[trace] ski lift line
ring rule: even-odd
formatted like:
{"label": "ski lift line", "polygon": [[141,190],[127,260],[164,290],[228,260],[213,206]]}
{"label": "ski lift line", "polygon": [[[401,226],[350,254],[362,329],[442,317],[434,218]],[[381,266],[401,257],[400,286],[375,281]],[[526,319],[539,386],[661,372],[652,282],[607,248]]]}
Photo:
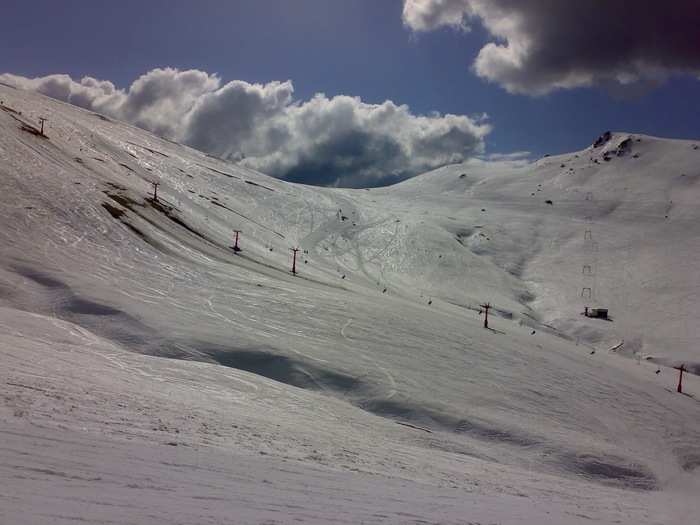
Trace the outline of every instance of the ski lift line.
{"label": "ski lift line", "polygon": [[220,207],[235,214],[256,225],[284,239],[284,235],[270,228],[243,214],[232,209],[227,206],[218,205],[217,207]]}
{"label": "ski lift line", "polygon": [[[595,254],[599,253],[599,250],[598,243],[594,241],[592,242],[584,242],[584,252],[587,254]],[[593,255],[593,257],[597,257],[597,255]]]}

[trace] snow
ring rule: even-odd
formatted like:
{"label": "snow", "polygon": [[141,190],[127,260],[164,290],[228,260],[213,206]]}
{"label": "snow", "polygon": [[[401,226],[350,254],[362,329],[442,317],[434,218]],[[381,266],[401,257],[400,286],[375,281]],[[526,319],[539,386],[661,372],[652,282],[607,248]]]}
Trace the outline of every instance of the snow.
{"label": "snow", "polygon": [[[474,161],[437,170],[389,188],[348,190],[292,185],[161,139],[138,129],[41,96],[0,86],[1,263],[0,268],[0,416],[1,450],[0,523],[141,523],[385,522],[394,523],[691,523],[697,514],[700,464],[699,379],[686,373],[683,396],[675,392],[678,364],[700,369],[697,331],[698,157],[694,143],[615,132],[604,145],[531,163]],[[609,308],[612,321],[584,318],[583,306]],[[19,129],[47,116],[47,139]],[[485,331],[477,306],[486,300],[495,305]],[[291,274],[291,247],[300,246],[297,277]],[[234,229],[242,230],[240,255],[231,250]],[[160,182],[158,203],[151,200],[152,182]],[[592,288],[591,305],[581,295],[583,287]]]}

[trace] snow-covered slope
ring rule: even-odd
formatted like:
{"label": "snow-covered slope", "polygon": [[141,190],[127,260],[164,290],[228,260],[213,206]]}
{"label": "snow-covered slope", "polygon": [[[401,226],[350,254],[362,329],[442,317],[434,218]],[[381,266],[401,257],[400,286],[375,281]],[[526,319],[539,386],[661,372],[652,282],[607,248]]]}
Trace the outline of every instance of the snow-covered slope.
{"label": "snow-covered slope", "polygon": [[[473,162],[441,169],[388,188],[364,190],[327,189],[288,184],[163,140],[138,129],[43,97],[0,86],[0,219],[0,343],[4,477],[17,479],[13,491],[0,493],[0,519],[30,523],[114,519],[125,511],[132,523],[172,522],[171,516],[240,517],[240,523],[265,519],[356,522],[387,521],[577,523],[592,520],[682,524],[695,515],[700,459],[697,376],[685,376],[686,396],[675,394],[676,371],[620,357],[619,352],[697,367],[697,245],[698,151],[692,143],[616,133],[598,147],[529,164]],[[189,478],[197,480],[196,494],[171,500],[148,518],[147,497],[129,508],[129,490],[115,491],[101,507],[101,489],[113,484],[185,492]],[[584,318],[583,306],[609,307],[612,321]],[[124,476],[121,461],[142,457],[143,471]],[[492,302],[491,330],[483,329],[478,304]],[[244,483],[225,482],[235,464],[245,465]],[[47,139],[31,131],[39,117],[46,117]],[[298,275],[291,275],[291,248],[299,245]],[[303,494],[278,507],[275,497],[297,490]],[[230,249],[235,229],[242,230],[241,253]],[[353,504],[342,503],[337,485],[347,484]],[[44,450],[55,439],[65,446]]]}
{"label": "snow-covered slope", "polygon": [[[533,164],[480,163],[448,167],[384,190],[387,197],[402,200],[419,194],[424,213],[438,219],[441,230],[462,232],[470,250],[513,275],[526,289],[522,296],[537,318],[582,341],[611,346],[624,341],[619,351],[677,366],[683,363],[700,372],[697,320],[700,316],[700,274],[696,259],[700,242],[700,209],[700,142],[669,140],[617,132],[600,138],[601,144],[576,153],[541,159]],[[585,306],[609,309],[611,322],[592,320],[581,316]],[[478,220],[479,226],[463,227],[469,218]]]}

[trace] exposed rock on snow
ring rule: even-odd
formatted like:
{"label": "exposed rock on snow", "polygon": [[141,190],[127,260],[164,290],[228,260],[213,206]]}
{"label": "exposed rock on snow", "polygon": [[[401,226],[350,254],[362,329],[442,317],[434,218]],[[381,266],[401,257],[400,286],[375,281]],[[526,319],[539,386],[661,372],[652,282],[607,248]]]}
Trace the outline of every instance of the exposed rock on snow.
{"label": "exposed rock on snow", "polygon": [[611,138],[612,137],[612,133],[610,131],[606,131],[595,140],[592,146],[593,148],[597,148],[602,146],[606,144]]}

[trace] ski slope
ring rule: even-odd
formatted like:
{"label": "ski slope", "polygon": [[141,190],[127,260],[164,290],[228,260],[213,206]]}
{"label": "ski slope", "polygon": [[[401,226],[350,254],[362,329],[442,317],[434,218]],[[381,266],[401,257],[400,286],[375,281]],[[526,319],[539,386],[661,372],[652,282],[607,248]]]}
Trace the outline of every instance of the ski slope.
{"label": "ski slope", "polygon": [[[134,127],[34,94],[0,86],[0,214],[0,394],[1,457],[0,522],[231,523],[291,522],[402,523],[690,523],[697,517],[700,463],[699,379],[685,375],[683,396],[675,393],[678,363],[699,371],[697,287],[699,151],[694,143],[615,132],[599,146],[530,163],[474,161],[438,170],[390,187],[359,190],[321,188],[289,184],[159,138]],[[583,317],[583,306],[610,308],[611,321]],[[477,310],[485,300],[494,306],[487,331]],[[45,139],[31,131],[39,116],[47,118]],[[291,275],[291,248],[299,246],[298,275]],[[242,230],[241,253],[230,249],[235,229]]]}

